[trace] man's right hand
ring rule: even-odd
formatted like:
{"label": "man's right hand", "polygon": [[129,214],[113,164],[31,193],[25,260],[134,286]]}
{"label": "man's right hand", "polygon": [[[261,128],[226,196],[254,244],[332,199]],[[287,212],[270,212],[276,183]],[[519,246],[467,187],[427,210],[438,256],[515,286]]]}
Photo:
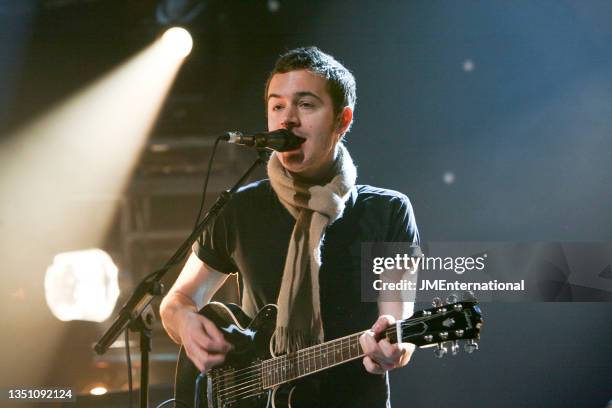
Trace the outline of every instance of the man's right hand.
{"label": "man's right hand", "polygon": [[213,322],[201,315],[191,310],[186,310],[182,317],[179,329],[180,338],[187,355],[202,373],[224,362],[227,353],[232,349],[232,345],[226,341],[221,331],[215,326]]}
{"label": "man's right hand", "polygon": [[187,355],[199,370],[203,372],[223,362],[227,353],[232,348],[221,332],[211,321],[196,312],[210,301],[213,295],[222,285],[228,275],[217,271],[209,267],[200,260],[196,254],[192,253],[186,263],[174,284],[162,301],[160,307],[160,313],[164,327],[172,339],[176,342],[182,344]]}

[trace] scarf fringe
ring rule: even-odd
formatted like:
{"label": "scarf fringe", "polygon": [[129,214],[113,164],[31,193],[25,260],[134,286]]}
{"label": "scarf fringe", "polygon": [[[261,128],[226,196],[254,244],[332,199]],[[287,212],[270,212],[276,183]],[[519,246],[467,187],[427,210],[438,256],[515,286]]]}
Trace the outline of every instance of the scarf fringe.
{"label": "scarf fringe", "polygon": [[313,337],[310,331],[303,330],[290,329],[286,327],[277,327],[272,338],[274,351],[276,355],[293,353],[305,348],[321,343],[324,338],[317,338]]}

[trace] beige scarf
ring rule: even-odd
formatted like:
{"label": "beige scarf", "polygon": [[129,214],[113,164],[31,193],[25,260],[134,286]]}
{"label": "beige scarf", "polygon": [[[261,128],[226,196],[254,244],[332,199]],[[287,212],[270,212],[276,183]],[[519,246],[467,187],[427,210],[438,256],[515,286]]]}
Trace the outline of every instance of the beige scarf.
{"label": "beige scarf", "polygon": [[277,303],[278,307],[277,326],[274,336],[274,348],[276,353],[294,352],[302,348],[322,342],[324,337],[319,295],[319,272],[321,264],[321,249],[326,228],[341,216],[345,208],[345,204],[356,181],[356,169],[346,148],[340,142],[331,181],[324,185],[309,184],[294,178],[282,166],[275,152],[271,156],[267,169],[272,187],[283,205],[296,220],[290,239]]}

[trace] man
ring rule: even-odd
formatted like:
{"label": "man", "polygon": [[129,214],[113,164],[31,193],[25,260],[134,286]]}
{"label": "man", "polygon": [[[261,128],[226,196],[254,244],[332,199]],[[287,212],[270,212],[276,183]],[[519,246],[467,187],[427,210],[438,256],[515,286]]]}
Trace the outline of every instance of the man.
{"label": "man", "polygon": [[365,354],[362,362],[352,362],[329,370],[320,376],[320,406],[384,407],[389,405],[387,371],[407,364],[413,350],[410,344],[391,344],[386,340],[377,341],[377,336],[397,320],[412,314],[412,303],[389,302],[369,303],[360,301],[360,247],[362,242],[400,241],[418,244],[419,237],[410,203],[405,196],[394,191],[355,185],[356,169],[341,139],[351,126],[356,98],[354,78],[350,72],[332,57],[313,47],[293,49],[281,56],[268,79],[265,96],[269,131],[285,128],[306,140],[300,147],[292,151],[273,154],[268,164],[268,180],[259,181],[240,190],[204,234],[202,242],[196,245],[183,270],[161,305],[162,321],[170,337],[183,345],[188,356],[202,372],[223,362],[230,347],[217,327],[196,312],[208,302],[230,273],[240,272],[242,307],[252,317],[267,303],[278,304],[277,329],[273,338],[275,351],[282,353],[361,331],[374,322],[373,327],[361,336],[360,343]]}

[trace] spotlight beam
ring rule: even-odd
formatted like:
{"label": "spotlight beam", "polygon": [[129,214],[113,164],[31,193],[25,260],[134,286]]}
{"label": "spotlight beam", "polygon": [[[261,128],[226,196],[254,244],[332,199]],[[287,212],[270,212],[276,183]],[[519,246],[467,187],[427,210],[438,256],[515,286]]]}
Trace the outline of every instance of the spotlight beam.
{"label": "spotlight beam", "polygon": [[[13,314],[7,331],[9,344],[20,344],[23,353],[30,355],[31,367],[13,354],[4,362],[12,382],[26,384],[44,379],[45,373],[39,367],[45,367],[62,335],[61,324],[49,321],[42,289],[45,270],[57,253],[69,250],[101,247],[132,171],[182,61],[167,57],[164,44],[161,38],[129,60],[23,128],[4,138],[0,145],[0,233],[5,238],[0,248],[5,284],[13,292],[23,294],[19,298],[28,299],[28,308],[16,303],[19,297],[4,299]],[[19,340],[20,332],[45,332],[45,342]]]}

